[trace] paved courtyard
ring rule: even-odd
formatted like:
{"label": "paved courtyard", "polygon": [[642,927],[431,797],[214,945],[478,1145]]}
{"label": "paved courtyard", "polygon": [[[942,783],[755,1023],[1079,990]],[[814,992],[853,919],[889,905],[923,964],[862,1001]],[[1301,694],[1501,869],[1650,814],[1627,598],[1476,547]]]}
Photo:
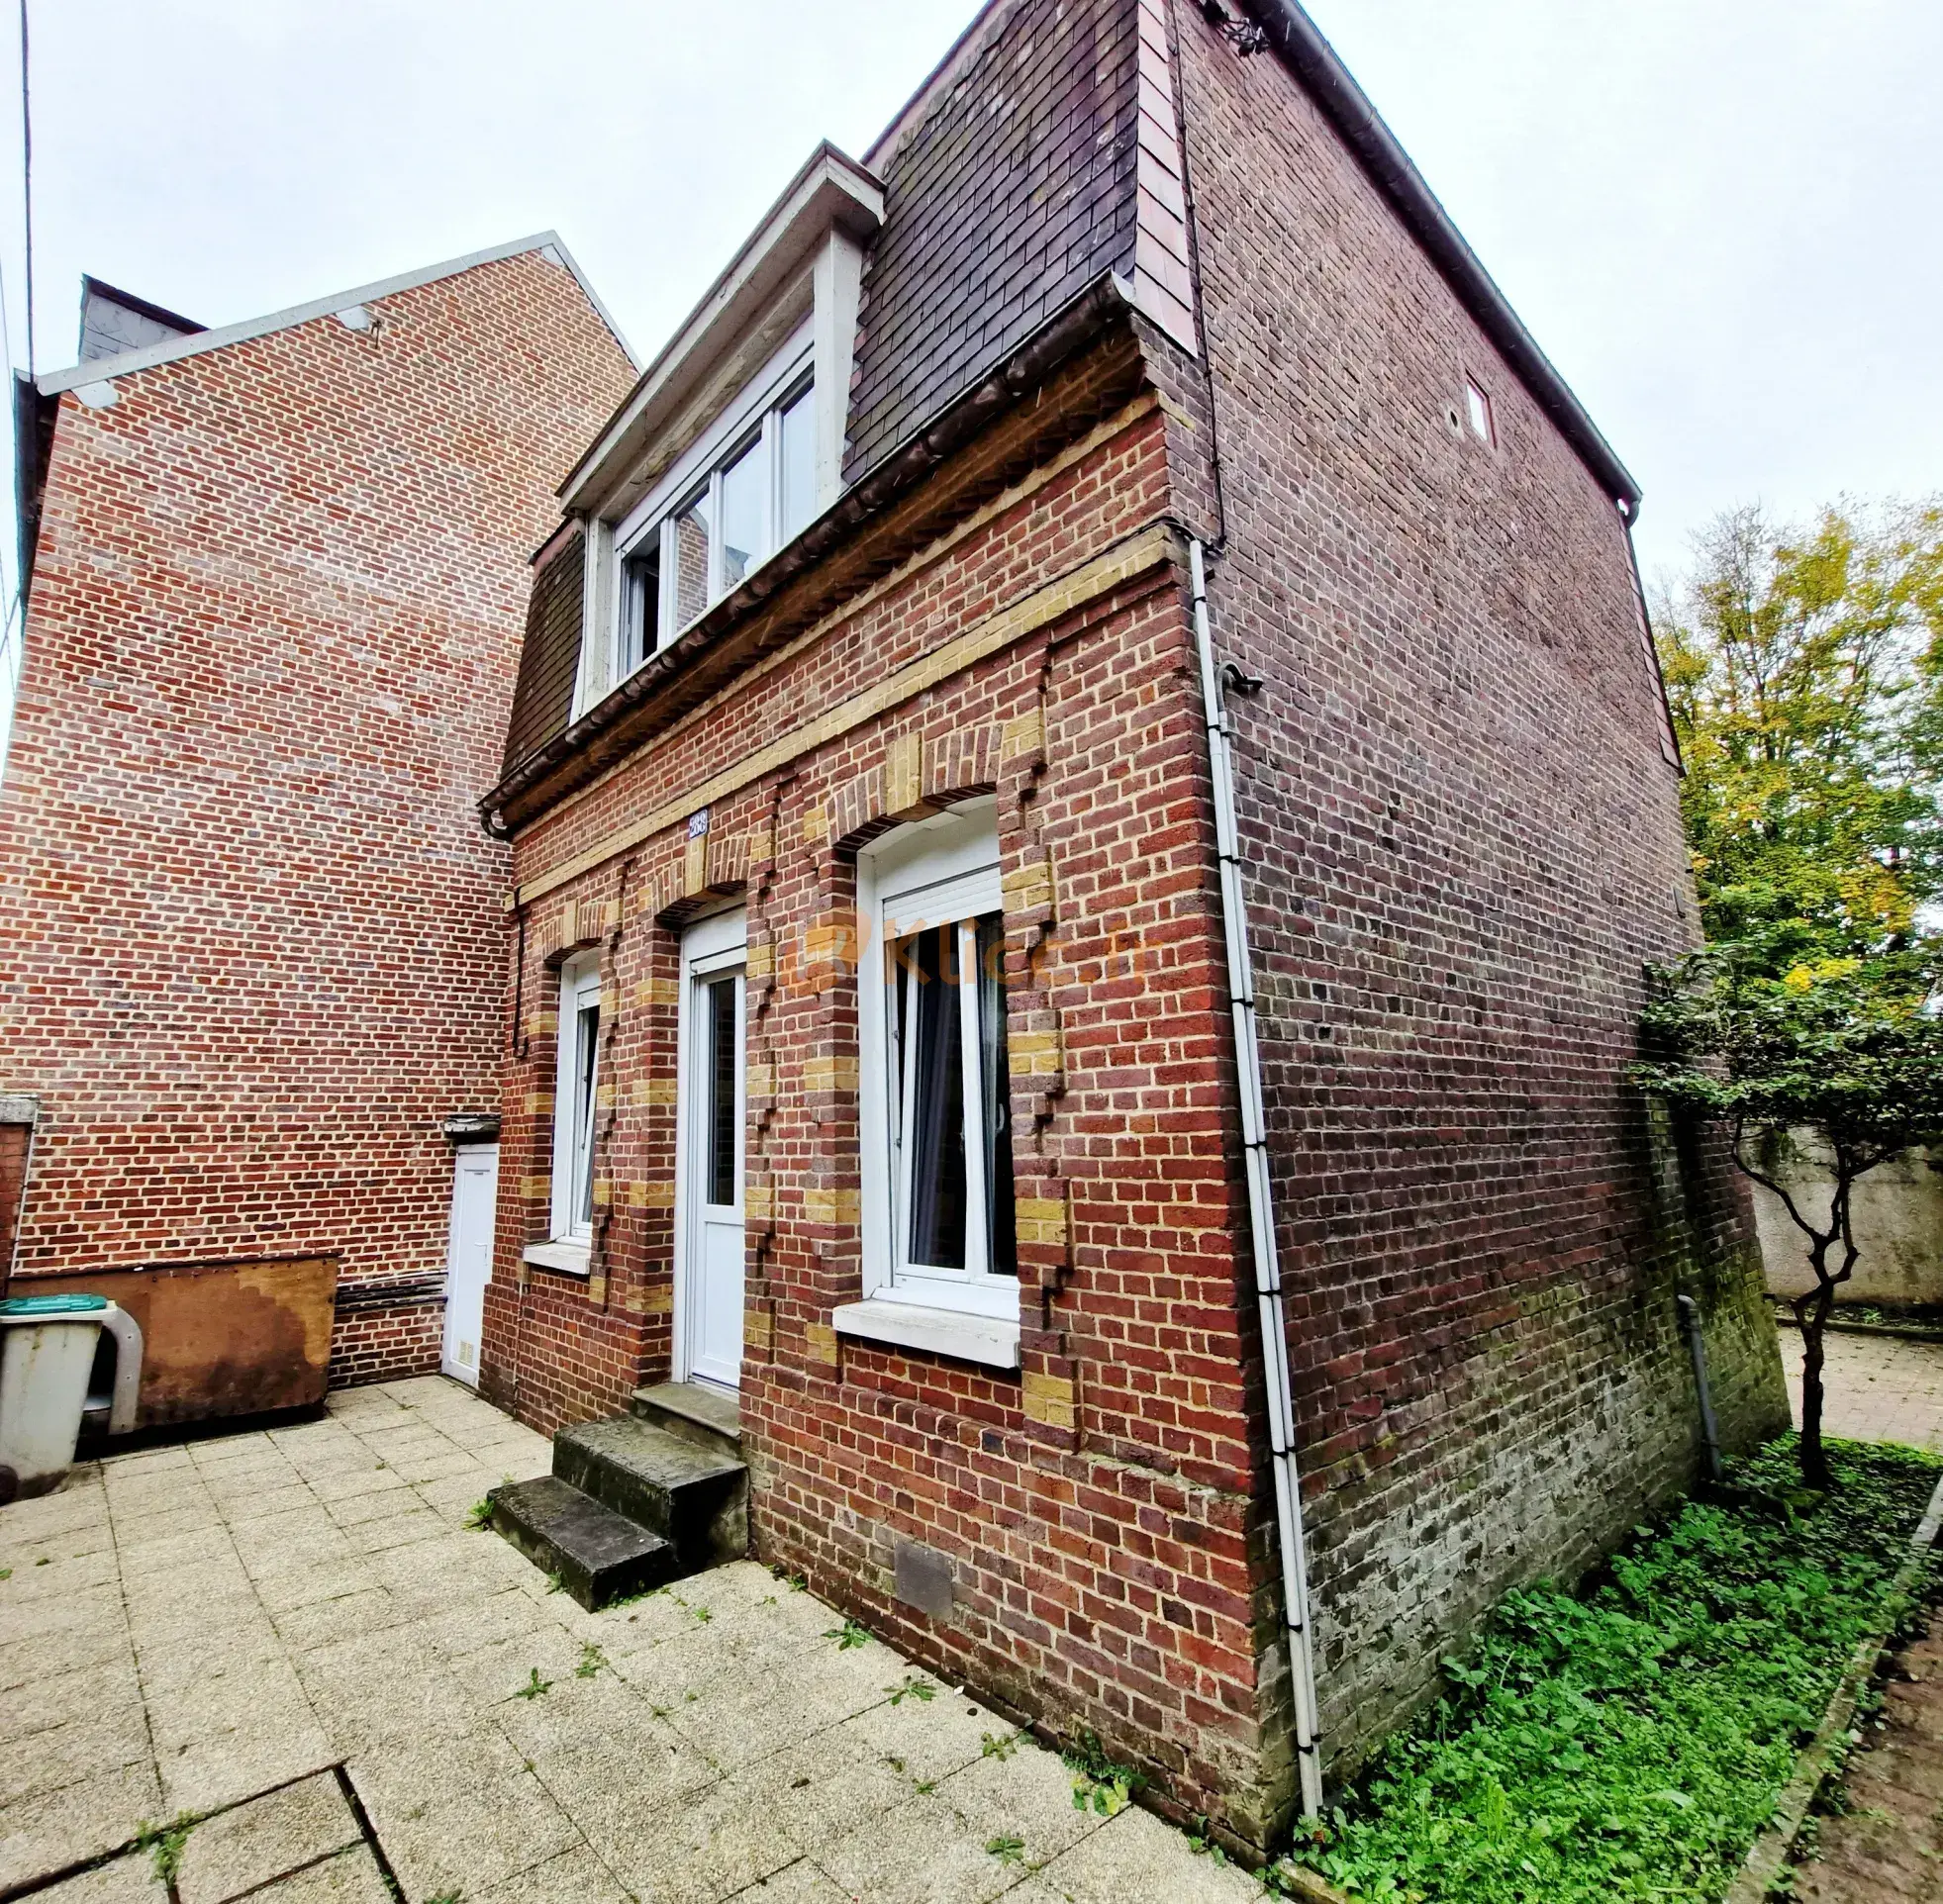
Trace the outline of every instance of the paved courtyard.
{"label": "paved courtyard", "polygon": [[467,1530],[468,1509],[493,1484],[545,1472],[549,1446],[452,1382],[433,1379],[341,1392],[319,1421],[131,1453],[78,1471],[59,1493],[0,1509],[0,1895],[62,1904],[264,1900],[266,1904],[607,1904],[745,1899],[767,1904],[973,1904],[1003,1895],[1019,1904],[1243,1904],[1259,1886],[1134,1806],[1109,1818],[1074,1806],[1072,1778],[1056,1757],[875,1641],[839,1645],[840,1616],[749,1562],[713,1571],[630,1604],[588,1616],[493,1534]]}
{"label": "paved courtyard", "polygon": [[[1943,1453],[1943,1345],[1880,1335],[1834,1333],[1825,1335],[1824,1429],[1828,1435],[1859,1440],[1895,1442]],[[1799,1422],[1800,1338],[1795,1330],[1784,1327],[1779,1333],[1795,1419]]]}

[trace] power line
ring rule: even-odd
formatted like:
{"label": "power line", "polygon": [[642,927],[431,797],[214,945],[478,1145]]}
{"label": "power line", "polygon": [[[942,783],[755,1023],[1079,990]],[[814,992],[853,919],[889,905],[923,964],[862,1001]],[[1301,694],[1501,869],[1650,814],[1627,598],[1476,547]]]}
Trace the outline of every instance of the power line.
{"label": "power line", "polygon": [[29,47],[29,0],[20,0],[21,105],[26,270],[25,274],[28,371],[31,382],[37,371],[34,310],[32,157]]}

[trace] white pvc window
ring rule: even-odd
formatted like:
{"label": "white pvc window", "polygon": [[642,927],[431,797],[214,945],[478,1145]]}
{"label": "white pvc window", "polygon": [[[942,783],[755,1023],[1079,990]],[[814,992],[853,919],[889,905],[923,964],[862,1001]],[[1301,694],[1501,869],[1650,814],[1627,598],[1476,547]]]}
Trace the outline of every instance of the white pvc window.
{"label": "white pvc window", "polygon": [[1474,435],[1487,444],[1496,444],[1495,420],[1491,396],[1473,379],[1466,378],[1467,405],[1470,427]]}
{"label": "white pvc window", "polygon": [[714,446],[701,476],[684,480],[663,508],[650,505],[644,520],[629,526],[619,550],[618,680],[631,673],[806,527],[816,513],[816,425],[813,380],[801,377],[785,381],[779,394],[733,422],[725,441]]}
{"label": "white pvc window", "polygon": [[1012,1144],[998,852],[992,804],[987,801],[897,831],[859,854],[859,895],[864,925],[860,981],[861,1130],[865,1196],[865,1294],[1011,1318],[1018,1312]]}
{"label": "white pvc window", "polygon": [[558,1049],[554,1116],[551,1233],[553,1241],[590,1241],[592,1233],[597,1076],[601,1010],[599,954],[589,954],[568,962],[561,971],[558,1016]]}

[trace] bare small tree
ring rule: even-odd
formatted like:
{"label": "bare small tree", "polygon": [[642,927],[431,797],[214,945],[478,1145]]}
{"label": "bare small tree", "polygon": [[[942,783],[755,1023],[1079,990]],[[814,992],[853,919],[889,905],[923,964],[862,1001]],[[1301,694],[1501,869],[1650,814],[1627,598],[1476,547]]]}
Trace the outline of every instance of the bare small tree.
{"label": "bare small tree", "polygon": [[[1653,996],[1641,1019],[1650,1059],[1631,1067],[1635,1082],[1670,1104],[1725,1128],[1739,1169],[1772,1191],[1806,1239],[1815,1285],[1792,1301],[1804,1346],[1800,1465],[1805,1484],[1823,1490],[1831,1481],[1822,1440],[1824,1336],[1839,1287],[1852,1277],[1858,1256],[1852,1221],[1853,1187],[1868,1172],[1943,1130],[1943,1021],[1934,1010],[1932,952],[1807,961],[1770,978],[1772,946],[1720,943],[1652,973]],[[1750,1148],[1805,1129],[1827,1146],[1834,1182],[1828,1212],[1819,1218],[1750,1155]]]}

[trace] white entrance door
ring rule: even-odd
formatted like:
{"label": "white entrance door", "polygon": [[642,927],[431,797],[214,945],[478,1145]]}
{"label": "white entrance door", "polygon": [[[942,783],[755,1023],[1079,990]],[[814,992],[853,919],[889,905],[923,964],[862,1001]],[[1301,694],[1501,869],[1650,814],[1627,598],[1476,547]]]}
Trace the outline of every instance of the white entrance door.
{"label": "white entrance door", "polygon": [[675,1376],[737,1387],[742,1357],[744,1246],[744,1000],[745,923],[738,910],[699,922],[684,936],[679,1095]]}
{"label": "white entrance door", "polygon": [[496,1144],[462,1146],[457,1149],[448,1242],[448,1259],[441,1368],[444,1374],[476,1386],[479,1379],[479,1348],[482,1325],[484,1290],[490,1276],[494,1237],[498,1148]]}

